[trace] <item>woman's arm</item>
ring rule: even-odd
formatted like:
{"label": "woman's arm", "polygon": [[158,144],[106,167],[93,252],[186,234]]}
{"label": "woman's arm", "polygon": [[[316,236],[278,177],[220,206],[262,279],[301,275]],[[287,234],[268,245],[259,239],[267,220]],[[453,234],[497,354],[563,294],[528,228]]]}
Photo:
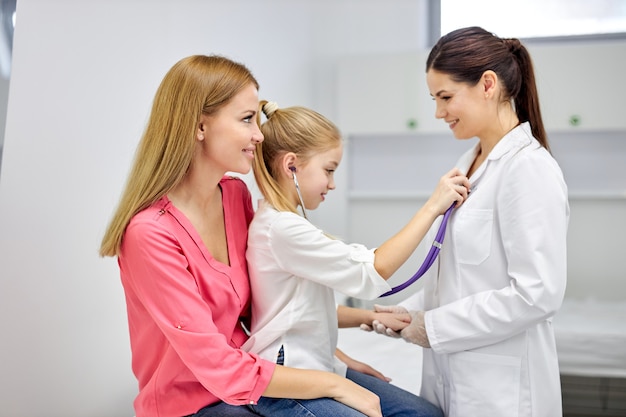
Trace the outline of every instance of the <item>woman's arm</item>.
{"label": "woman's arm", "polygon": [[315,370],[298,369],[281,366],[276,367],[269,384],[263,394],[265,397],[286,398],[311,399],[327,397],[333,399],[357,410],[369,417],[382,417],[379,397],[375,394],[346,378],[333,373]]}

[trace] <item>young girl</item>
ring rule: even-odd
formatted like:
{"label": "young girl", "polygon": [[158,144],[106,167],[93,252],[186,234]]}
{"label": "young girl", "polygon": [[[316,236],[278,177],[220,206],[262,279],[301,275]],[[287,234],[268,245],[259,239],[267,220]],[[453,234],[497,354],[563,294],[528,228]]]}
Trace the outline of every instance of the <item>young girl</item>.
{"label": "young girl", "polygon": [[[342,143],[338,128],[321,115],[303,107],[279,109],[275,103],[261,101],[261,109],[268,119],[261,127],[265,139],[257,148],[253,165],[256,180],[265,200],[261,202],[249,229],[247,257],[253,297],[251,337],[243,348],[284,366],[331,371],[345,376],[379,395],[384,416],[441,416],[441,411],[425,400],[377,378],[349,369],[335,358],[338,320],[344,324],[349,318],[337,316],[334,294],[335,289],[349,296],[372,299],[391,289],[386,281],[411,255],[435,219],[453,203],[461,204],[467,196],[468,180],[454,168],[442,178],[435,192],[404,228],[374,251],[356,243],[351,245],[330,237],[310,223],[306,217],[307,211],[316,209],[324,200],[328,191],[335,188],[333,174],[342,159]],[[316,416],[362,416],[359,412],[330,399],[303,401],[262,398],[252,409],[266,416],[292,416],[303,407]],[[406,323],[386,324],[401,329]],[[302,209],[303,217],[298,214],[298,205]],[[353,320],[355,326],[363,321]]]}

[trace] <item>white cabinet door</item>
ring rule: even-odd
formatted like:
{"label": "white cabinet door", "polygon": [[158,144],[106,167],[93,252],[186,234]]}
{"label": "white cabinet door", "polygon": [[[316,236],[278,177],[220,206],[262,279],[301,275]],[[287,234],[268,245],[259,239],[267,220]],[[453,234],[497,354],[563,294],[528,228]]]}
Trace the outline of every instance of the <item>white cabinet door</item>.
{"label": "white cabinet door", "polygon": [[367,134],[421,132],[440,132],[448,130],[446,124],[434,118],[435,106],[428,92],[425,79],[425,70],[426,52],[421,52],[372,56],[350,57],[340,60],[338,67],[337,87],[338,95],[338,124],[344,134]]}
{"label": "white cabinet door", "polygon": [[534,62],[544,123],[547,131],[578,130],[626,130],[625,104],[626,92],[626,42],[622,40],[607,41],[595,41],[581,42],[574,44],[527,45]]}
{"label": "white cabinet door", "polygon": [[[552,44],[527,44],[534,62],[544,123],[548,131],[588,130],[593,131],[603,130],[607,131],[626,130],[625,104],[626,90],[626,40],[607,40]],[[435,107],[425,84],[425,63],[428,51],[410,53],[348,57],[340,60],[338,68],[338,124],[345,134],[439,133],[448,131],[447,125],[434,117]]]}

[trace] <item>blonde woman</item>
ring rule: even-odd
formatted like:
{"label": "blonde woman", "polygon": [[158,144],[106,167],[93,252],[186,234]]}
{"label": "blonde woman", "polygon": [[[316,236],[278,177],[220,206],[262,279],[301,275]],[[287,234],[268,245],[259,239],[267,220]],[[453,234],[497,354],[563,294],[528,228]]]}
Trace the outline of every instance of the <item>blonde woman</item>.
{"label": "blonde woman", "polygon": [[255,354],[239,349],[248,338],[242,323],[249,321],[250,290],[245,257],[248,224],[253,215],[249,191],[241,180],[225,176],[226,172],[247,173],[250,169],[256,146],[264,139],[255,120],[258,108],[258,83],[246,67],[223,57],[198,55],[182,59],[169,70],[157,90],[151,113],[121,200],[102,241],[100,252],[101,256],[117,256],[126,299],[132,354],[132,369],[138,381],[139,393],[134,403],[137,417],[228,416],[254,415],[244,404],[255,404],[261,396],[304,399],[330,397],[371,417],[382,416],[378,397],[354,383],[329,372],[279,367]]}

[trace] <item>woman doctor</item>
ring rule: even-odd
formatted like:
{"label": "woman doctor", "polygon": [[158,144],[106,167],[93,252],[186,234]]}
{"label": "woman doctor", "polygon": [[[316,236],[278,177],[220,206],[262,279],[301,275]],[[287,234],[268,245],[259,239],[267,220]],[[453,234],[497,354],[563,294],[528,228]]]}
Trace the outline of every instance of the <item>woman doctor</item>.
{"label": "woman doctor", "polygon": [[[438,268],[433,266],[434,275],[426,276],[423,290],[396,306],[389,307],[375,306],[380,311],[411,311],[412,323],[399,334],[406,340],[424,347],[422,396],[442,408],[446,416],[553,417],[562,415],[559,373],[552,323],[552,318],[561,305],[566,285],[566,235],[569,216],[567,189],[560,169],[550,153],[540,113],[532,62],[527,50],[517,39],[502,39],[478,27],[455,30],[442,37],[431,51],[427,60],[427,84],[436,104],[436,116],[448,123],[456,139],[479,138],[477,145],[461,157],[457,165],[469,177],[472,188],[468,200],[452,213],[447,227],[448,235],[440,253]],[[371,326],[379,333],[396,334],[375,321]]]}

